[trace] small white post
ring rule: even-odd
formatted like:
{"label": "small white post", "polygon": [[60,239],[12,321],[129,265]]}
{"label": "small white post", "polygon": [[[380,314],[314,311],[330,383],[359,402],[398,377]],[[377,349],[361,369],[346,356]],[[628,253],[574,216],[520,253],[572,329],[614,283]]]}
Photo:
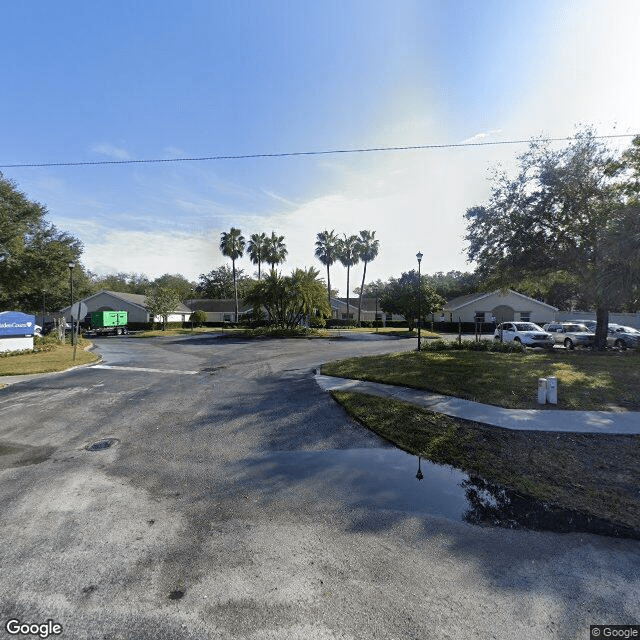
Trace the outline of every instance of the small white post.
{"label": "small white post", "polygon": [[547,401],[551,404],[557,404],[558,401],[557,396],[557,388],[558,384],[557,381],[557,377],[553,376],[547,378]]}
{"label": "small white post", "polygon": [[538,383],[538,403],[542,405],[546,404],[547,396],[547,378],[539,378]]}

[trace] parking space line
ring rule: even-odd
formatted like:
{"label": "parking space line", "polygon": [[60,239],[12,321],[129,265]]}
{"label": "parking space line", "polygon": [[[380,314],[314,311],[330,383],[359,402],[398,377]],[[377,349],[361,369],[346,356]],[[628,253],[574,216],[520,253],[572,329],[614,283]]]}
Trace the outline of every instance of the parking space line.
{"label": "parking space line", "polygon": [[125,371],[147,372],[156,373],[165,373],[187,375],[194,375],[200,373],[199,371],[179,370],[173,370],[149,368],[136,367],[118,366],[107,365],[99,364],[100,365],[95,365],[91,368],[98,369],[103,369]]}

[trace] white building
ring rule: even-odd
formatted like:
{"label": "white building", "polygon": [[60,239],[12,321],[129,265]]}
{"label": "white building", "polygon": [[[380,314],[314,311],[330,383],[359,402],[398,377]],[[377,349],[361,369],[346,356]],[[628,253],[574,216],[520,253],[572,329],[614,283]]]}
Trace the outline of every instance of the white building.
{"label": "white building", "polygon": [[471,294],[453,299],[446,303],[442,311],[444,322],[480,322],[484,323],[510,321],[529,321],[541,325],[555,320],[558,308],[511,290],[503,291],[497,290],[492,292]]}

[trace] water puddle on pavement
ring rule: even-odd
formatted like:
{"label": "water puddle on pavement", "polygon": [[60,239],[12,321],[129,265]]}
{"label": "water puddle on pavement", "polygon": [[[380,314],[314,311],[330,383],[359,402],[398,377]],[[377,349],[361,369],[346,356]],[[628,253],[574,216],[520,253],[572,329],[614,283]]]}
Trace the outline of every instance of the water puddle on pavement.
{"label": "water puddle on pavement", "polygon": [[395,448],[316,451],[293,451],[277,452],[252,462],[253,471],[259,473],[264,487],[293,489],[301,484],[311,483],[321,496],[324,490],[335,491],[347,507],[385,509],[437,516],[478,525],[563,532],[585,532],[620,537],[640,539],[640,531],[571,511],[551,507],[547,504],[493,485],[448,466],[431,463]]}

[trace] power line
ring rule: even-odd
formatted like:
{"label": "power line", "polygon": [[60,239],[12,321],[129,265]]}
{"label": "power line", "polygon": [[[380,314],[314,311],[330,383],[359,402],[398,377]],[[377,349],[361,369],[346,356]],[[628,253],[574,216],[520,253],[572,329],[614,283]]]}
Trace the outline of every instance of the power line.
{"label": "power line", "polygon": [[[15,168],[59,167],[76,166],[111,165],[165,163],[215,161],[266,158],[276,158],[300,156],[313,156],[339,154],[348,154],[397,151],[445,149],[456,148],[507,145],[512,145],[529,143],[531,139],[518,140],[456,143],[382,147],[325,150],[273,153],[209,156],[195,157],[148,159],[137,159],[73,162],[29,163],[0,165],[0,169]],[[592,136],[596,139],[606,139],[635,137],[640,134],[619,134]],[[541,138],[546,142],[563,142],[575,140],[575,136],[561,138]]]}

